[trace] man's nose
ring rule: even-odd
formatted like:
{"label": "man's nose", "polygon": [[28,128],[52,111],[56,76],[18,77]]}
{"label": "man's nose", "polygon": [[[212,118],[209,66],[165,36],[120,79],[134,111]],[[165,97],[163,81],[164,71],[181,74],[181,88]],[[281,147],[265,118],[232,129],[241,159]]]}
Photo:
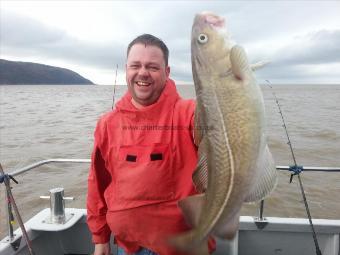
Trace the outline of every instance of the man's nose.
{"label": "man's nose", "polygon": [[149,73],[146,67],[142,66],[139,70],[138,74],[141,76],[145,76],[149,75]]}

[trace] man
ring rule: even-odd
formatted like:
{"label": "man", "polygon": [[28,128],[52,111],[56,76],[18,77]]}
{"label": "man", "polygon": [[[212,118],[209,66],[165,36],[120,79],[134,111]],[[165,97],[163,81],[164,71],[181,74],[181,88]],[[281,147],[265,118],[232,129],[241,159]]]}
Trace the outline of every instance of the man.
{"label": "man", "polygon": [[126,79],[128,86],[128,91],[116,105],[115,110],[101,117],[97,124],[92,161],[88,182],[88,197],[87,201],[88,217],[88,224],[93,236],[93,241],[95,245],[95,255],[108,255],[110,250],[109,241],[111,233],[113,234],[121,253],[136,253],[142,251],[152,252],[163,255],[181,254],[168,245],[167,241],[169,237],[189,229],[177,205],[178,200],[196,193],[192,180],[192,174],[195,168],[197,160],[197,150],[193,138],[193,120],[195,104],[193,100],[182,100],[176,90],[175,83],[169,78],[170,70],[168,63],[168,57],[169,53],[166,45],[159,39],[151,35],[145,34],[136,38],[129,44],[127,52]]}

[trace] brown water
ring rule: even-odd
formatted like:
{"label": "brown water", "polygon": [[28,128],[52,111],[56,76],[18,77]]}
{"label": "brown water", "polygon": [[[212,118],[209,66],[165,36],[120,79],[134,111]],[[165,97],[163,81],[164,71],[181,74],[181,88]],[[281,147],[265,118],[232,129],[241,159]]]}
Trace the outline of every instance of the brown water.
{"label": "brown water", "polygon": [[[0,86],[0,161],[5,171],[9,172],[40,160],[51,158],[89,158],[92,148],[94,127],[99,116],[105,112],[111,110],[113,88],[109,86]],[[280,102],[298,163],[307,166],[326,166],[340,167],[340,97],[340,86],[320,85],[316,86],[274,85],[274,90]],[[61,186],[65,188],[65,196],[75,196],[75,201],[66,201],[67,207],[85,208],[88,164],[70,164],[61,163],[41,167],[16,177],[20,184],[13,184],[13,192],[23,219],[26,220],[42,209],[49,206],[49,202],[39,199],[39,195],[47,195],[50,188]],[[340,219],[340,173],[317,173],[305,172],[302,177],[312,216],[316,218]],[[297,178],[289,185],[289,172],[281,172],[278,186],[265,203],[265,216],[296,217],[306,217]],[[263,87],[267,116],[267,124],[269,143],[277,165],[288,165],[293,163],[280,116],[271,91],[268,87]],[[4,236],[7,230],[5,221],[6,217],[5,206],[4,187],[0,187],[0,237]],[[179,93],[186,98],[194,98],[194,88],[190,86],[179,86]],[[257,205],[245,205],[241,215],[257,215]],[[126,87],[118,86],[116,100],[124,93]]]}

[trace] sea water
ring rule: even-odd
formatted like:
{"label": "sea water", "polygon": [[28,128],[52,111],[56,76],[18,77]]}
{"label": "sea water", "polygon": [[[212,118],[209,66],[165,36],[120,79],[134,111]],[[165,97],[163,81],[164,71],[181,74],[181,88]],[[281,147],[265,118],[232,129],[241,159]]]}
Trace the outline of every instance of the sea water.
{"label": "sea water", "polygon": [[[0,86],[0,161],[5,171],[10,172],[35,162],[51,158],[90,158],[93,142],[93,132],[99,117],[112,109],[113,86],[49,86],[45,85],[12,86]],[[269,144],[277,165],[289,165],[293,163],[279,112],[273,95],[274,91],[280,103],[298,164],[309,166],[317,166],[340,167],[340,85],[274,85],[272,89],[262,85],[266,110],[266,125]],[[65,202],[67,207],[86,208],[87,179],[89,164],[58,163],[43,166],[16,177],[20,184],[12,183],[14,195],[24,222],[43,208],[49,207],[49,201],[39,199],[39,195],[48,195],[48,190],[57,187],[65,187],[65,196],[73,196],[77,200]],[[321,218],[340,219],[340,173],[304,172],[302,179],[313,218]],[[289,181],[290,173],[279,171],[279,184],[265,202],[264,215],[282,217],[307,217],[296,177],[290,185]],[[4,188],[1,184],[0,191],[0,238],[6,234],[6,218]],[[183,98],[195,98],[194,86],[182,85],[177,88]],[[258,204],[246,204],[242,209],[242,215],[257,215]],[[116,86],[116,101],[126,92],[126,86]]]}

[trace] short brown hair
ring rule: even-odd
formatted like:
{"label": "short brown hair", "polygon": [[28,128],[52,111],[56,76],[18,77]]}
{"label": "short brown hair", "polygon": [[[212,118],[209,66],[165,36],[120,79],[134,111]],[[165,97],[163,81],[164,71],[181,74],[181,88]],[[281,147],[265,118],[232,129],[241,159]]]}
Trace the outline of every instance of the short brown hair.
{"label": "short brown hair", "polygon": [[167,47],[164,42],[160,39],[150,34],[142,34],[134,39],[134,40],[129,43],[127,50],[127,57],[129,54],[130,50],[133,45],[138,44],[138,43],[143,44],[146,46],[148,45],[155,46],[161,49],[163,53],[165,64],[167,67],[168,65],[169,51]]}

